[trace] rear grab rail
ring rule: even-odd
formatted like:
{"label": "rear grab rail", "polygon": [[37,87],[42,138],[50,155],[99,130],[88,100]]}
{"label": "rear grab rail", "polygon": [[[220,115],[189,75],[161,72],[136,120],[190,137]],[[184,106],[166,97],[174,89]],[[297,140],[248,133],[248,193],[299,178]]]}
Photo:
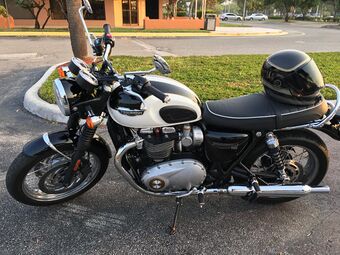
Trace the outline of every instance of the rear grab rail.
{"label": "rear grab rail", "polygon": [[306,128],[310,128],[317,129],[322,127],[328,122],[333,119],[340,107],[340,91],[338,87],[332,84],[327,84],[326,83],[325,88],[329,88],[335,91],[336,95],[336,102],[335,104],[329,101],[327,101],[328,105],[330,106],[330,110],[329,114],[324,116],[322,119],[318,120],[316,120],[307,124],[297,126],[287,127],[278,130],[288,130]]}

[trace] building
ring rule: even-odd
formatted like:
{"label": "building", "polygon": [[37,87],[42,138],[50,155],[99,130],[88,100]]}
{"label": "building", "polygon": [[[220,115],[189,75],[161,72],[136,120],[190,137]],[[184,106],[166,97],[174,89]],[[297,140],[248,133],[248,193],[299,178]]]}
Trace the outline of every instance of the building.
{"label": "building", "polygon": [[[86,19],[89,27],[99,27],[106,23],[110,24],[113,27],[131,27],[153,29],[174,29],[202,29],[204,25],[204,21],[200,19],[179,18],[173,19],[164,19],[163,14],[163,7],[165,7],[169,0],[90,0],[92,6],[94,11],[93,15],[86,15]],[[41,12],[39,20],[42,25],[47,17],[47,10],[50,9],[51,13],[51,18],[49,19],[46,27],[67,27],[67,22],[61,7],[60,2],[65,5],[65,0],[37,0],[38,1],[46,1],[46,9]],[[16,27],[29,26],[34,26],[34,22],[33,15],[28,11],[16,5],[16,0],[0,0],[0,5],[6,1],[10,15],[13,15]]]}

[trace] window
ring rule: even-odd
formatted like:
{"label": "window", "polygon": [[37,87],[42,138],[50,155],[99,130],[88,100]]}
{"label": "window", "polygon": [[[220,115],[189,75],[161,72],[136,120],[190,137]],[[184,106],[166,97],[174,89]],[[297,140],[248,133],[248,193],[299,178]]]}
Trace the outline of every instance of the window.
{"label": "window", "polygon": [[137,0],[122,0],[123,21],[123,24],[138,24],[138,4]]}
{"label": "window", "polygon": [[91,5],[93,10],[93,14],[89,14],[89,13],[86,14],[85,19],[92,20],[104,20],[106,19],[105,12],[105,5],[104,0],[90,0]]}
{"label": "window", "polygon": [[[104,0],[90,0],[91,5],[93,10],[93,14],[86,13],[85,18],[85,19],[90,20],[104,20],[106,19],[105,12],[105,5]],[[58,20],[59,19],[65,19],[65,17],[64,12],[66,15],[66,0],[50,0],[51,9],[52,15],[52,19]],[[64,9],[64,11],[62,11],[62,6]]]}
{"label": "window", "polygon": [[[9,14],[15,19],[33,19],[34,17],[28,10],[21,7],[16,4],[16,0],[8,0],[6,1],[7,5]],[[0,4],[3,5],[4,5],[4,1],[0,0]]]}
{"label": "window", "polygon": [[[66,0],[50,0],[51,12],[51,18],[55,20],[59,20],[67,18],[65,16],[67,12],[66,9]],[[61,9],[63,8],[64,10]]]}

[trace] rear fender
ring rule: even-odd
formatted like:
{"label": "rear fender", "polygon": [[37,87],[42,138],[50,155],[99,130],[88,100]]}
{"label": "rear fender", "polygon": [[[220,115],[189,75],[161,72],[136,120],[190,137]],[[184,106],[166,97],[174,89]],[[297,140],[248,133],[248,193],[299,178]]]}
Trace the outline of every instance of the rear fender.
{"label": "rear fender", "polygon": [[338,110],[338,111],[335,115],[332,120],[319,129],[322,132],[328,135],[334,139],[340,141],[340,110]]}
{"label": "rear fender", "polygon": [[[31,157],[35,157],[40,155],[43,154],[51,149],[44,141],[42,136],[32,141],[31,141],[24,146],[23,151],[24,154]],[[60,131],[48,134],[51,143],[58,149],[63,145],[68,144],[73,144],[73,141],[69,138],[69,134],[66,130],[64,131]],[[95,136],[92,141],[93,145],[101,147],[105,152],[107,157],[110,158],[112,157],[112,152],[110,147],[104,139],[98,135],[95,135]]]}

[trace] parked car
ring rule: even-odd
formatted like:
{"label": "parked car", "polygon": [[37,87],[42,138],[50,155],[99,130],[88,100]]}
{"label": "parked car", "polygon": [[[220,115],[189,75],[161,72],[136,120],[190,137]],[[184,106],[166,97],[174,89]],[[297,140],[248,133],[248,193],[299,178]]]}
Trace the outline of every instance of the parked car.
{"label": "parked car", "polygon": [[259,20],[261,21],[268,20],[268,16],[261,13],[255,13],[253,14],[245,17],[245,20],[251,20],[249,21],[255,20]]}
{"label": "parked car", "polygon": [[242,17],[236,14],[232,13],[223,13],[220,17],[221,20],[226,21],[230,20],[237,21],[241,21],[242,19]]}

